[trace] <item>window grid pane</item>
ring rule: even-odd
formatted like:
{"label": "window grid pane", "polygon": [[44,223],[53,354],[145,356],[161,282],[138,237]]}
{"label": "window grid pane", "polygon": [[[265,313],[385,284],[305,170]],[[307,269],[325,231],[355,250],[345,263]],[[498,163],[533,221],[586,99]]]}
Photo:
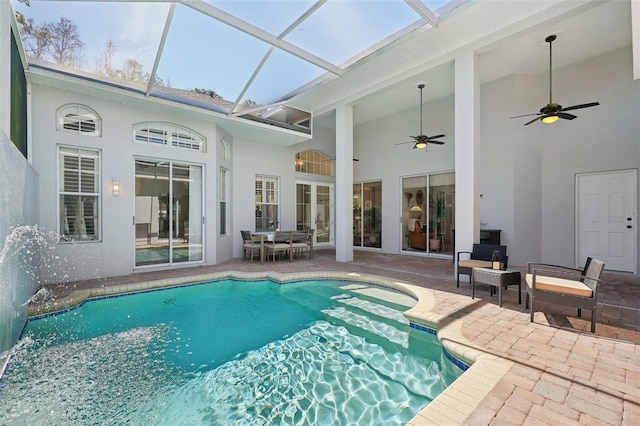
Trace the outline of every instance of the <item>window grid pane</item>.
{"label": "window grid pane", "polygon": [[317,151],[313,151],[303,151],[295,154],[294,161],[294,166],[296,172],[328,176],[333,176],[333,160],[321,152]]}
{"label": "window grid pane", "polygon": [[166,123],[152,122],[136,124],[133,129],[133,141],[138,142],[147,143],[196,150],[205,152],[206,148],[206,141],[204,137],[191,130],[184,127]]}
{"label": "window grid pane", "polygon": [[267,176],[256,176],[255,183],[255,226],[256,232],[274,231],[279,227],[279,178]]}
{"label": "window grid pane", "polygon": [[98,207],[99,203],[99,152],[97,151],[68,148],[59,148],[60,177],[59,188],[60,208],[59,215],[60,241],[94,241],[99,239]]}

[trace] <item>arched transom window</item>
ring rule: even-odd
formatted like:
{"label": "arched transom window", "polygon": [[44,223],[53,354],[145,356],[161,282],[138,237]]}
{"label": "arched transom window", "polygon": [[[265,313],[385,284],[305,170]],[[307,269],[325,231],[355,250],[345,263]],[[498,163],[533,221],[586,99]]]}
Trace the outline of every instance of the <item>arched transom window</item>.
{"label": "arched transom window", "polygon": [[57,112],[57,131],[68,131],[82,134],[90,136],[101,136],[101,118],[95,111],[90,108],[83,105],[75,104],[68,104],[59,108]]}
{"label": "arched transom window", "polygon": [[333,160],[322,152],[310,150],[296,153],[294,163],[296,172],[307,173],[328,176],[333,176]]}
{"label": "arched transom window", "polygon": [[206,139],[198,133],[185,127],[169,123],[159,122],[147,122],[137,124],[133,126],[133,140],[137,142],[162,145],[175,147],[202,151],[204,152],[206,148]]}

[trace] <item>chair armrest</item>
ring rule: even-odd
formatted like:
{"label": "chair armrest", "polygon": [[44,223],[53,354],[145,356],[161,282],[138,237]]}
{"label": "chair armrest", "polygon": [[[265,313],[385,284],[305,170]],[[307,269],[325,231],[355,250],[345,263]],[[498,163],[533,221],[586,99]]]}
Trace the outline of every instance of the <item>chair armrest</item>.
{"label": "chair armrest", "polygon": [[[558,265],[543,263],[531,262],[527,262],[527,270],[530,274],[533,269],[541,269],[537,267],[539,266],[543,266],[545,270],[560,270],[577,272],[581,274],[583,273],[583,271],[579,269],[562,266]],[[547,268],[551,268],[552,269],[547,269]]]}

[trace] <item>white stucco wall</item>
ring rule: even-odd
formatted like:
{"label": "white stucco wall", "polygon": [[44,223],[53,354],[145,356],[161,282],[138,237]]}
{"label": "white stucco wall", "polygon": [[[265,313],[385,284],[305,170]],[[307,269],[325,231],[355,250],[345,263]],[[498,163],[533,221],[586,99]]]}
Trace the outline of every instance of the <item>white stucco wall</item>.
{"label": "white stucco wall", "polygon": [[[293,229],[295,225],[295,181],[310,177],[294,172],[293,157],[297,151],[316,149],[332,157],[335,153],[335,133],[333,129],[315,128],[312,140],[286,148],[245,139],[216,127],[198,115],[149,103],[122,103],[72,92],[35,85],[32,94],[34,166],[41,176],[41,214],[43,227],[57,230],[56,169],[56,143],[102,149],[103,179],[103,242],[82,244],[82,251],[70,245],[60,245],[59,252],[68,260],[70,279],[127,274],[133,270],[133,157],[139,156],[205,165],[206,263],[216,263],[241,255],[240,229],[254,230],[254,179],[256,174],[280,177],[280,229]],[[548,102],[548,73],[514,75],[482,85],[479,188],[484,197],[480,202],[480,221],[490,228],[502,229],[502,242],[509,247],[510,264],[520,266],[533,259],[570,265],[574,264],[574,181],[576,173],[638,167],[640,154],[635,135],[639,134],[640,88],[631,76],[631,51],[630,47],[582,63],[554,70],[554,100],[569,105],[599,100],[600,107],[576,111],[577,119],[548,126],[537,123],[523,127],[523,121],[509,116],[535,111]],[[411,149],[411,144],[397,146],[419,132],[419,107],[393,112],[382,118],[354,128],[354,155],[361,161],[354,163],[354,182],[382,181],[383,253],[401,252],[401,178],[454,170],[454,96],[448,96],[425,104],[423,129],[426,134],[445,133],[444,146],[430,145],[426,152]],[[210,148],[206,154],[131,142],[131,125],[143,121],[167,121],[188,127],[206,136]],[[68,102],[84,104],[96,110],[103,119],[103,137],[95,138],[55,130],[55,109]],[[218,236],[217,210],[219,203],[217,177],[221,163],[216,154],[218,137],[224,137],[228,144],[231,192],[228,236]],[[109,193],[113,177],[120,179],[121,195],[115,198]]]}
{"label": "white stucco wall", "polygon": [[525,265],[527,261],[540,261],[570,266],[575,266],[575,175],[578,173],[637,168],[640,163],[640,146],[637,136],[640,132],[640,83],[632,79],[631,51],[629,47],[580,63],[553,70],[553,100],[565,106],[600,101],[600,106],[574,111],[578,118],[572,121],[562,120],[549,126],[538,122],[523,127],[528,117],[510,120],[509,116],[535,112],[549,101],[548,73],[511,76],[482,86],[482,146],[481,153],[480,192],[485,194],[480,206],[481,221],[487,223],[487,227],[502,229],[502,242],[508,246],[509,261],[511,265]]}
{"label": "white stucco wall", "polygon": [[38,222],[37,196],[38,190],[38,176],[31,166],[2,130],[0,132],[0,370],[2,366],[3,353],[12,347],[17,340],[27,319],[26,304],[37,290],[40,283],[38,257],[34,251],[38,250],[38,244],[31,244],[41,235],[35,226]]}
{"label": "white stucco wall", "polygon": [[[204,226],[205,240],[205,263],[216,263],[217,208],[216,126],[184,112],[149,103],[123,103],[33,84],[31,99],[33,116],[33,165],[40,175],[40,214],[42,228],[58,232],[57,167],[57,145],[89,147],[101,150],[101,178],[102,182],[101,229],[102,240],[98,242],[66,243],[59,244],[58,253],[64,260],[67,268],[53,280],[72,281],[91,278],[129,274],[134,270],[134,228],[133,221],[135,202],[134,158],[140,157],[163,160],[169,160],[204,166],[204,202],[206,222]],[[207,153],[170,147],[132,142],[132,125],[146,121],[157,121],[178,124],[198,132],[206,137],[208,146]],[[92,108],[101,116],[103,132],[101,137],[93,137],[70,132],[56,131],[56,109],[68,103],[78,103]],[[112,196],[111,189],[113,177],[120,181],[120,196]]]}
{"label": "white stucco wall", "polygon": [[398,143],[410,141],[411,137],[420,134],[420,106],[406,110],[394,112],[387,117],[357,126],[354,130],[354,154],[361,160],[354,165],[354,182],[382,181],[382,251],[386,253],[399,253],[404,230],[400,221],[402,204],[401,178],[406,177],[454,170],[454,110],[453,95],[424,104],[423,109],[423,133],[427,135],[446,134],[444,145],[429,145],[426,150],[413,150],[412,144],[396,145]]}

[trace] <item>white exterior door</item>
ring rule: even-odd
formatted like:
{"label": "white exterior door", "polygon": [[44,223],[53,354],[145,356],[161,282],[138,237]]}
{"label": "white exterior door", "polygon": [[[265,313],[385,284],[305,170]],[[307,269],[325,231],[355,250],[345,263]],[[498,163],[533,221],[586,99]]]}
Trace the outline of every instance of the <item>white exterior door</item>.
{"label": "white exterior door", "polygon": [[310,228],[315,229],[314,238],[314,245],[319,246],[328,246],[333,245],[334,239],[334,229],[333,206],[334,191],[333,184],[326,184],[322,183],[298,181],[296,184],[296,228],[299,230]]}
{"label": "white exterior door", "polygon": [[577,199],[576,208],[576,259],[577,267],[584,265],[586,258],[590,256],[603,261],[606,269],[637,273],[637,203],[636,196],[637,174],[635,170],[628,170],[582,174],[576,175],[576,195]]}

